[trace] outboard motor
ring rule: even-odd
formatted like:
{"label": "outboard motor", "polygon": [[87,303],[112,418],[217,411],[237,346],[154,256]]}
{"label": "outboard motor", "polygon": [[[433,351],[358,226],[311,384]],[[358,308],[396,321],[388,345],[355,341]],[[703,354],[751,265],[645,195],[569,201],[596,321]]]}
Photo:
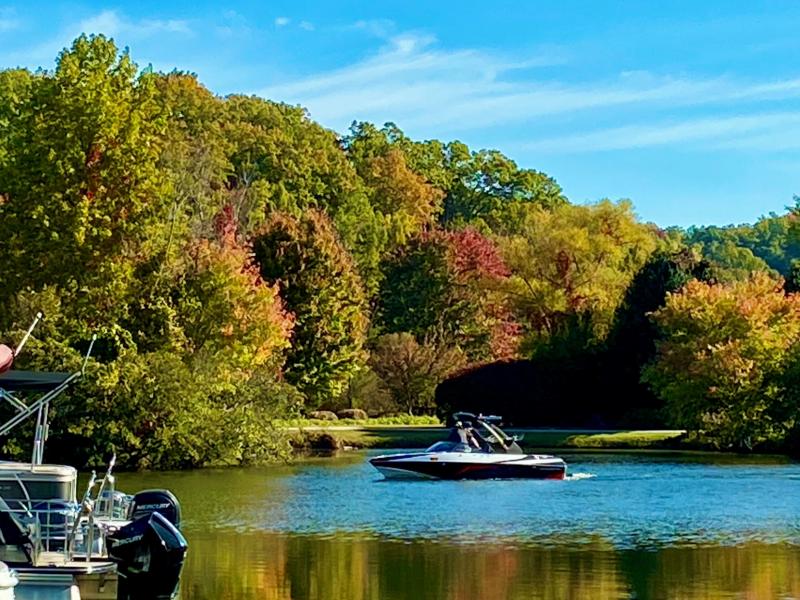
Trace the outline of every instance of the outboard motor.
{"label": "outboard motor", "polygon": [[133,498],[130,506],[128,518],[132,521],[155,512],[160,513],[177,528],[180,528],[181,514],[181,509],[180,504],[176,497],[169,490],[146,490],[137,493]]}
{"label": "outboard motor", "polygon": [[134,496],[130,511],[131,522],[108,537],[108,556],[117,563],[119,576],[118,598],[128,600],[142,600],[169,599],[175,596],[188,544],[176,526],[180,521],[180,505],[171,492],[160,490],[150,490]]}

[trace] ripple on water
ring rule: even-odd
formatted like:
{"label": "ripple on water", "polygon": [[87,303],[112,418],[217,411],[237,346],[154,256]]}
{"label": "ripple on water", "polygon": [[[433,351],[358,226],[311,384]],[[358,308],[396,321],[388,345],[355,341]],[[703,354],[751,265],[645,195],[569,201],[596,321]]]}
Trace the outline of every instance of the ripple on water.
{"label": "ripple on water", "polygon": [[571,475],[564,481],[495,480],[491,481],[384,481],[363,459],[339,468],[316,464],[303,468],[283,483],[280,502],[265,501],[250,522],[253,529],[280,533],[329,534],[353,532],[394,539],[437,539],[468,543],[472,540],[510,541],[516,544],[574,543],[601,538],[620,548],[709,543],[733,544],[748,541],[800,543],[800,532],[796,508],[800,503],[800,493],[791,479],[800,476],[800,467],[793,463],[774,464],[687,462],[675,457],[666,458],[617,455],[573,455],[569,458]]}
{"label": "ripple on water", "polygon": [[462,543],[486,539],[513,544],[577,544],[600,539],[618,548],[760,542],[800,545],[800,492],[798,463],[708,455],[663,456],[647,454],[569,454],[569,477],[564,481],[506,480],[482,481],[386,481],[367,463],[368,453],[356,453],[321,461],[312,461],[281,468],[216,470],[174,474],[125,474],[125,485],[132,489],[169,486],[184,503],[185,527],[189,533],[221,530],[330,536],[348,534],[396,540],[450,540]]}

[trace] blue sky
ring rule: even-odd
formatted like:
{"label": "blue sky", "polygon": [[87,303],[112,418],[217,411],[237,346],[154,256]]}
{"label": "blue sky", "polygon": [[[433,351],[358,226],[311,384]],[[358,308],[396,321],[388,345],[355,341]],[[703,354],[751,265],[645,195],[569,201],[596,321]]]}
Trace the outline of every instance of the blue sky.
{"label": "blue sky", "polygon": [[604,0],[529,2],[395,2],[230,2],[220,5],[203,0],[188,2],[84,3],[0,2],[0,66],[52,67],[57,53],[81,32],[109,34],[142,66],[193,71],[215,93],[245,92],[306,106],[316,121],[341,132],[354,120],[394,121],[413,138],[460,139],[475,148],[498,148],[524,166],[542,170],[555,177],[574,202],[630,197],[642,218],[662,225],[721,224],[751,221],[772,211],[781,212],[800,188],[800,1],[695,1],[627,2]]}

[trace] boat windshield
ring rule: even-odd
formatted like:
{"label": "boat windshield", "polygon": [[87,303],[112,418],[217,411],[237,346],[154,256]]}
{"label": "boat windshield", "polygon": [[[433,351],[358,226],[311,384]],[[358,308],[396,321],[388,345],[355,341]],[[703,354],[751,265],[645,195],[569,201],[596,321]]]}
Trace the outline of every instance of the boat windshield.
{"label": "boat windshield", "polygon": [[458,442],[459,443],[448,441],[441,441],[434,444],[427,449],[427,452],[459,452],[463,453],[467,452],[480,451],[473,448],[466,444]]}

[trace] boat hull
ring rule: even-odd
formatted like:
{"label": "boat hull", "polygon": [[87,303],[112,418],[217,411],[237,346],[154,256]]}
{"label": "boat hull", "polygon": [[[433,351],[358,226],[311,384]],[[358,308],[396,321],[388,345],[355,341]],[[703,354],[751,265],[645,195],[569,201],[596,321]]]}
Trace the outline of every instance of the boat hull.
{"label": "boat hull", "polygon": [[419,453],[415,454],[378,456],[369,462],[388,479],[443,479],[447,480],[470,479],[564,479],[566,475],[566,465],[563,460],[556,457],[537,455],[521,455],[452,453]]}

